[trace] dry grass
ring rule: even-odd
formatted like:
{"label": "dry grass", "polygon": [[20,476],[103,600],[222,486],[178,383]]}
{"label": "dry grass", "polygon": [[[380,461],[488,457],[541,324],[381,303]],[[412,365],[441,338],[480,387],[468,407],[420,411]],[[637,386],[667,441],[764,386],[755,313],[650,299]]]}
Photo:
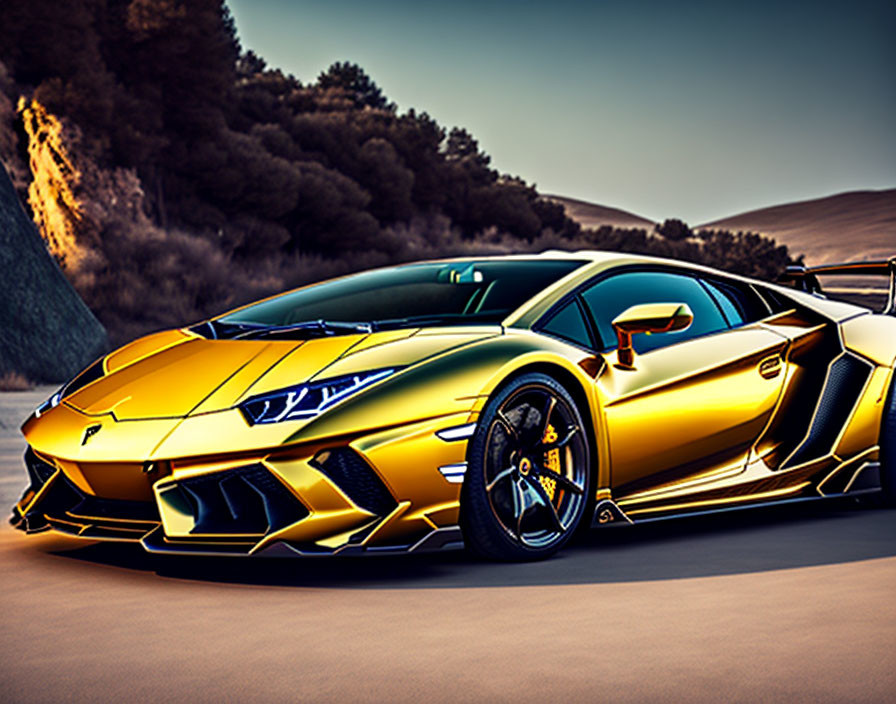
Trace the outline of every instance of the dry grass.
{"label": "dry grass", "polygon": [[33,383],[20,373],[16,372],[6,372],[0,375],[0,391],[10,391],[14,392],[21,391],[28,391],[34,388]]}

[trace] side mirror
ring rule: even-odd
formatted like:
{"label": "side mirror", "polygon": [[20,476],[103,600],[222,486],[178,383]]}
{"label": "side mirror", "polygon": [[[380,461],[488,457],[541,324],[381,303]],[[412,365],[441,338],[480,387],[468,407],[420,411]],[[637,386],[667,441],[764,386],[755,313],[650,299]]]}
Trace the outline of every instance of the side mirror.
{"label": "side mirror", "polygon": [[683,330],[690,326],[693,320],[693,313],[686,303],[657,303],[636,305],[623,312],[611,322],[617,334],[618,342],[617,366],[624,369],[634,369],[634,352],[632,344],[632,335],[640,333],[649,333],[653,334]]}

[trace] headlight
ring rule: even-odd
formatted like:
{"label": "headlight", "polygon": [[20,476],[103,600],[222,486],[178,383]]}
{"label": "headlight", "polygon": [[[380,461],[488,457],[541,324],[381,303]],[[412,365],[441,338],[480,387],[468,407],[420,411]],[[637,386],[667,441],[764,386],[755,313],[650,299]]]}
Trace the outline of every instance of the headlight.
{"label": "headlight", "polygon": [[105,372],[103,366],[103,357],[101,357],[62,387],[48,399],[38,406],[34,413],[35,417],[39,418],[44,413],[55,407],[65,398],[92,382],[104,376]]}
{"label": "headlight", "polygon": [[250,424],[272,423],[313,417],[364,388],[391,375],[397,370],[393,368],[388,368],[312,382],[253,397],[238,406]]}
{"label": "headlight", "polygon": [[48,399],[39,405],[34,412],[35,417],[38,418],[44,413],[55,407],[60,403],[62,396],[62,390],[59,390]]}

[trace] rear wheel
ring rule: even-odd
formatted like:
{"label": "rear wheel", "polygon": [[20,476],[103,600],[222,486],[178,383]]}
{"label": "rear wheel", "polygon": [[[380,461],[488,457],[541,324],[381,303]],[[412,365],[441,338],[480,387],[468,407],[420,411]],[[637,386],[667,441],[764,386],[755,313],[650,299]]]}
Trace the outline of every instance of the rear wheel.
{"label": "rear wheel", "polygon": [[481,556],[500,560],[533,560],[548,557],[568,542],[585,514],[591,491],[589,445],[582,417],[569,393],[555,380],[543,374],[527,374],[514,380],[496,394],[485,407],[468,453],[469,466],[462,493],[461,523],[467,545]]}
{"label": "rear wheel", "polygon": [[885,501],[892,506],[896,506],[896,372],[894,374],[883,411],[879,443],[880,447],[880,474],[881,484]]}

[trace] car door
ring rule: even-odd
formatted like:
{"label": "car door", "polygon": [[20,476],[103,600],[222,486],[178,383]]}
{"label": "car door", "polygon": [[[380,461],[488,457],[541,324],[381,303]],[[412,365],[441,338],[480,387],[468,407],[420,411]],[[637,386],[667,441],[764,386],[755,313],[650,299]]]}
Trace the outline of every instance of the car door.
{"label": "car door", "polygon": [[[701,475],[743,471],[750,448],[772,416],[783,385],[782,361],[788,342],[787,338],[750,322],[769,313],[761,298],[724,291],[726,284],[707,282],[687,274],[658,270],[635,270],[615,274],[598,282],[582,293],[581,300],[592,319],[606,365],[595,381],[605,417],[611,467],[611,486],[617,499]],[[631,306],[649,303],[686,303],[694,315],[692,324],[683,331],[658,334],[635,334],[632,340],[636,355],[632,369],[617,366],[613,319]]]}

